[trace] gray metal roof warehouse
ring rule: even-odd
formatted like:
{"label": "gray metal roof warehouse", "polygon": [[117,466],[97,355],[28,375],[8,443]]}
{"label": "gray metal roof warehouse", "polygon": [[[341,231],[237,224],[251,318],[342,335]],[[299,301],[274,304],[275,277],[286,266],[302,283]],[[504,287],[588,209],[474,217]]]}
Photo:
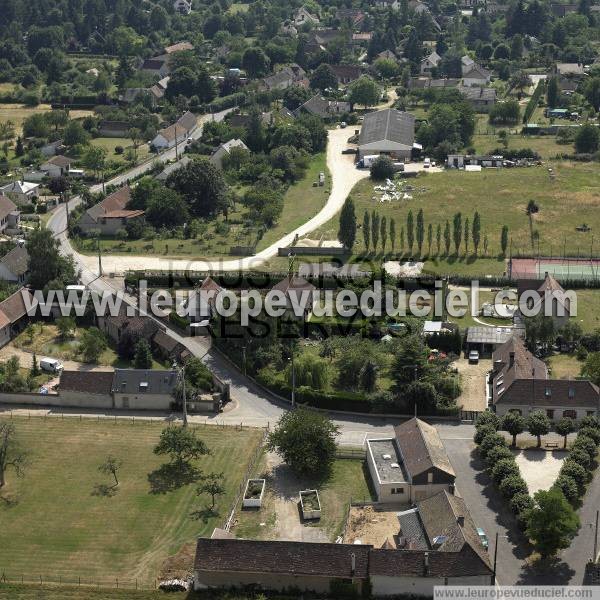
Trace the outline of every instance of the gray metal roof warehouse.
{"label": "gray metal roof warehouse", "polygon": [[382,153],[396,155],[401,158],[409,158],[412,151],[415,138],[415,117],[411,114],[393,109],[386,109],[365,115],[358,142],[360,158],[365,155]]}

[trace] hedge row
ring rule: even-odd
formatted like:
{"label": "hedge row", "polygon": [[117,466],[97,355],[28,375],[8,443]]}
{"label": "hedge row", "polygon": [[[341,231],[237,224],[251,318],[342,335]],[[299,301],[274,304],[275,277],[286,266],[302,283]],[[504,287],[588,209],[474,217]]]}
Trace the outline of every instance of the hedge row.
{"label": "hedge row", "polygon": [[587,417],[582,420],[575,442],[571,446],[570,451],[561,468],[554,486],[561,490],[568,501],[574,504],[584,495],[586,484],[592,479],[592,473],[597,466],[596,457],[600,440],[600,423],[596,417]]}
{"label": "hedge row", "polygon": [[[306,404],[313,407],[329,410],[337,410],[368,413],[372,412],[373,406],[362,394],[350,392],[322,392],[303,386],[295,388],[295,401],[302,404]],[[287,384],[263,374],[257,374],[257,381],[269,389],[274,393],[288,399],[291,399],[292,388]]]}
{"label": "hedge row", "polygon": [[490,476],[507,502],[511,510],[515,515],[522,530],[526,527],[528,511],[533,507],[533,501],[528,492],[527,484],[521,475],[520,470],[510,449],[504,437],[497,432],[501,422],[496,414],[490,411],[486,411],[477,418],[474,440],[478,447],[479,453],[485,461]]}
{"label": "hedge row", "polygon": [[188,327],[189,323],[187,319],[178,315],[176,311],[172,311],[169,315],[169,321],[174,325],[180,329],[186,331]]}
{"label": "hedge row", "polygon": [[[305,404],[312,407],[328,410],[378,414],[383,413],[388,414],[405,414],[392,404],[386,404],[384,412],[374,398],[372,399],[362,393],[343,391],[323,392],[304,386],[300,386],[295,389],[295,401],[300,404]],[[262,385],[274,393],[287,399],[291,399],[292,389],[287,383],[269,376],[266,370],[256,376],[256,380]],[[456,405],[445,407],[441,406],[437,407],[433,416],[445,416],[450,417],[458,415],[460,409]]]}

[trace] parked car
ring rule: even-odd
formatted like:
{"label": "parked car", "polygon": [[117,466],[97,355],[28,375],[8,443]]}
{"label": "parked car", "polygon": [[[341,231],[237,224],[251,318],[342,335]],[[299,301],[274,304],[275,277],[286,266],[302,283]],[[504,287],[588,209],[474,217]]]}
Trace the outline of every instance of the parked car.
{"label": "parked car", "polygon": [[468,362],[471,364],[477,364],[479,361],[480,355],[479,357],[479,352],[475,350],[473,350],[469,352],[468,358]]}
{"label": "parked car", "polygon": [[39,360],[39,365],[40,369],[47,372],[58,374],[64,369],[63,365],[59,360],[51,358],[46,357]]}
{"label": "parked car", "polygon": [[343,121],[340,124],[340,126],[342,129],[347,127],[347,123]]}
{"label": "parked car", "polygon": [[483,529],[478,527],[477,529],[477,533],[480,540],[484,548],[487,550],[489,546],[489,542],[486,534],[484,530]]}

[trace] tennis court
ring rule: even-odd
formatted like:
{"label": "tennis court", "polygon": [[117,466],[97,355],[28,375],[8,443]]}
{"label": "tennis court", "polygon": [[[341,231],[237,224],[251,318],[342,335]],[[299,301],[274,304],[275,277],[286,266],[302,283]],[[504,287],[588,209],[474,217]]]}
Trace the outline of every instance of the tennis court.
{"label": "tennis court", "polygon": [[540,257],[538,258],[514,258],[510,260],[509,269],[509,276],[513,279],[543,279],[546,272],[552,275],[559,280],[596,280],[600,278],[600,259],[590,258],[556,258]]}

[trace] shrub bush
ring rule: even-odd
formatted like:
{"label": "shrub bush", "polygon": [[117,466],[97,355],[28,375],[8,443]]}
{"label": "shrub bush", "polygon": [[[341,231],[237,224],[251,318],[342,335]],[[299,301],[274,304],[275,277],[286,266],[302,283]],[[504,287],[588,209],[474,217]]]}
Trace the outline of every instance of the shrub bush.
{"label": "shrub bush", "polygon": [[486,457],[488,452],[493,448],[498,446],[502,446],[506,447],[506,442],[503,436],[497,433],[491,433],[484,437],[479,445],[479,450],[484,459]]}
{"label": "shrub bush", "polygon": [[179,316],[176,311],[172,311],[169,315],[169,321],[174,325],[179,328],[186,331],[189,324],[186,318]]}
{"label": "shrub bush", "polygon": [[494,481],[498,486],[505,478],[514,475],[520,475],[518,467],[513,457],[509,458],[504,458],[497,462],[491,469],[491,474]]}
{"label": "shrub bush", "polygon": [[575,480],[571,477],[561,472],[554,485],[559,489],[560,489],[569,502],[573,503],[579,496],[579,491],[578,486]]}
{"label": "shrub bush", "polygon": [[596,455],[597,447],[593,439],[590,438],[580,432],[577,437],[571,448],[572,451],[577,449],[582,450],[588,454],[590,461],[594,460]]}
{"label": "shrub bush", "polygon": [[595,428],[590,426],[584,426],[580,428],[577,440],[581,436],[592,439],[597,447],[600,443],[600,429]]}
{"label": "shrub bush", "polygon": [[492,468],[497,462],[503,459],[515,459],[510,449],[506,446],[497,446],[488,451],[486,458],[486,463],[488,468]]}
{"label": "shrub bush", "polygon": [[484,438],[488,436],[496,433],[496,429],[491,424],[487,424],[480,427],[477,427],[476,431],[474,435],[474,440],[476,444],[480,445]]}
{"label": "shrub bush", "polygon": [[534,503],[533,500],[529,494],[520,492],[514,495],[508,504],[515,515],[524,516],[529,509],[533,508]]}
{"label": "shrub bush", "polygon": [[579,464],[574,461],[567,458],[564,462],[562,467],[560,471],[560,475],[566,475],[572,478],[576,482],[580,494],[583,492],[588,475],[585,469]]}
{"label": "shrub bush", "polygon": [[476,422],[476,429],[485,425],[489,425],[493,426],[494,430],[498,430],[500,422],[499,417],[494,413],[488,410],[486,410],[478,415]]}
{"label": "shrub bush", "polygon": [[589,415],[582,418],[579,424],[580,426],[580,431],[585,429],[590,428],[600,431],[600,420],[597,416]]}
{"label": "shrub bush", "polygon": [[526,483],[520,475],[511,475],[502,480],[503,481],[499,484],[499,488],[504,497],[508,499],[512,499],[516,494],[523,493],[527,493],[528,489]]}
{"label": "shrub bush", "polygon": [[575,448],[570,451],[569,455],[569,459],[575,462],[580,465],[587,470],[591,469],[592,462],[588,454],[585,450],[579,448]]}

